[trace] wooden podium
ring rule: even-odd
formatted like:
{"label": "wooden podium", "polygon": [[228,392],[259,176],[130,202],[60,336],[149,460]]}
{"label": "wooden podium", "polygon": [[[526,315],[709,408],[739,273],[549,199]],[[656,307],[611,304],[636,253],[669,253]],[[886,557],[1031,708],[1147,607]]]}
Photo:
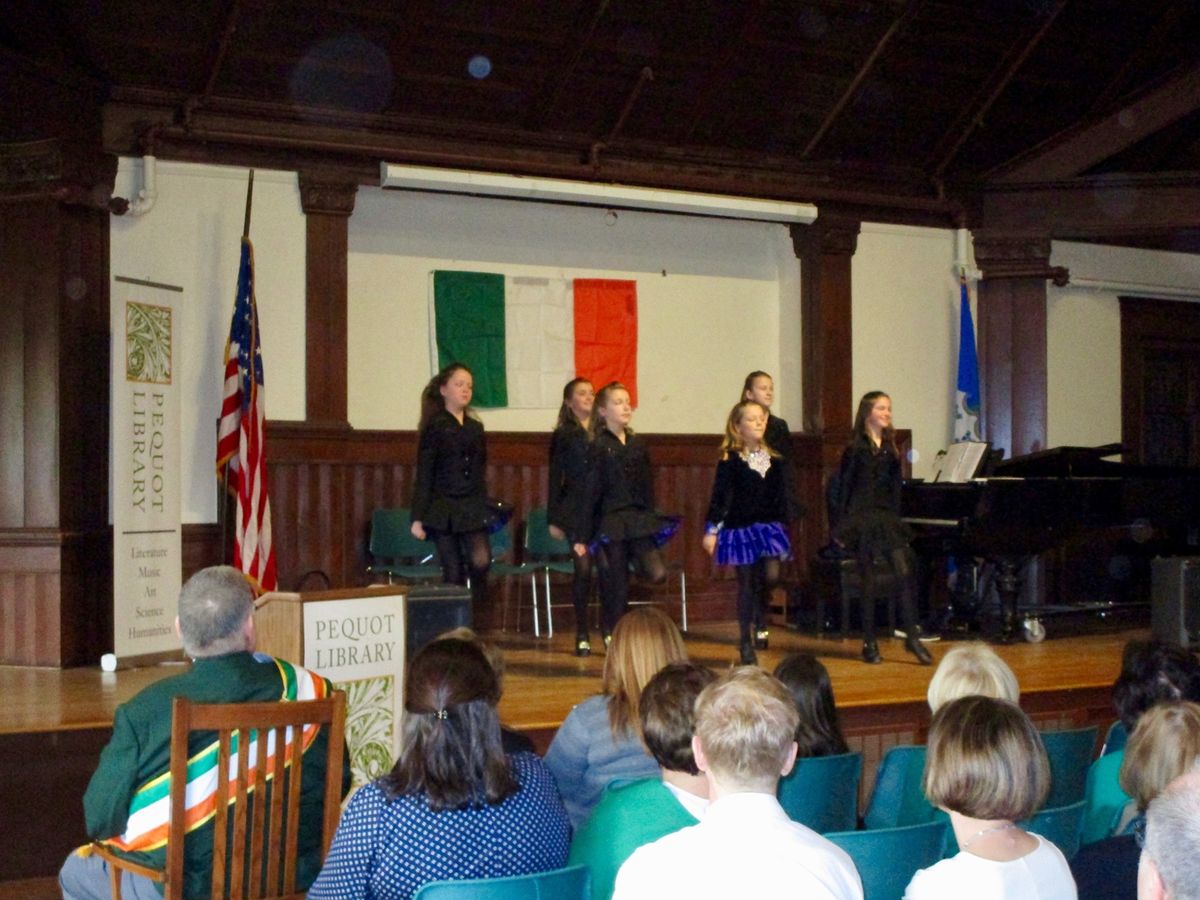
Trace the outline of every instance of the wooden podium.
{"label": "wooden podium", "polygon": [[258,651],[301,665],[328,678],[347,693],[346,740],[356,787],[389,772],[399,752],[399,726],[403,703],[406,636],[405,600],[407,585],[380,585],[360,588],[298,594],[271,592],[258,599],[255,614]]}

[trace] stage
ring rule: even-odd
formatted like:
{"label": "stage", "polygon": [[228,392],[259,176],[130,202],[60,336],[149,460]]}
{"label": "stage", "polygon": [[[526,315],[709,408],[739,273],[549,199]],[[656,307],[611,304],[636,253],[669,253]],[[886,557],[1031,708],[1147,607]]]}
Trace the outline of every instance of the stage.
{"label": "stage", "polygon": [[[146,685],[180,670],[181,664],[105,673],[96,668],[56,669],[0,667],[0,756],[5,774],[0,791],[0,829],[9,841],[10,852],[0,862],[0,882],[50,876],[68,850],[84,840],[80,797],[108,735],[115,707]],[[880,641],[884,664],[870,667],[859,660],[859,640],[820,639],[777,627],[772,630],[770,649],[759,653],[760,664],[769,670],[793,649],[816,654],[830,671],[843,728],[851,747],[864,753],[862,800],[868,796],[877,762],[892,745],[922,742],[930,719],[924,696],[933,669],[919,666],[896,639]],[[1097,724],[1101,733],[1114,718],[1109,689],[1119,670],[1122,648],[1129,639],[1149,637],[1145,629],[1133,629],[995,647],[1018,675],[1023,705],[1041,729],[1054,729]],[[505,724],[528,733],[542,751],[574,703],[600,690],[604,656],[601,644],[589,659],[572,655],[573,634],[567,629],[548,639],[510,632],[484,635],[503,649],[507,665],[500,711]],[[736,663],[736,629],[732,623],[699,623],[685,636],[690,658],[719,671]],[[936,662],[953,643],[945,641],[928,645]],[[16,895],[0,886],[0,898]]]}

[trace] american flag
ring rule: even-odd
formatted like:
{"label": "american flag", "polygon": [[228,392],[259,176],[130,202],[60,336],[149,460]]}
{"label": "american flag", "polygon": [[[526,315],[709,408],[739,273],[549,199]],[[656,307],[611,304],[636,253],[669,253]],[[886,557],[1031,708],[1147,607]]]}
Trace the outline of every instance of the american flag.
{"label": "american flag", "polygon": [[243,571],[261,592],[277,589],[276,560],[271,538],[271,523],[265,464],[265,395],[261,346],[254,287],[253,248],[248,237],[243,237],[237,292],[230,332],[225,354],[225,381],[218,437],[216,466],[218,478],[227,472],[229,489],[237,496],[236,529],[233,565]]}

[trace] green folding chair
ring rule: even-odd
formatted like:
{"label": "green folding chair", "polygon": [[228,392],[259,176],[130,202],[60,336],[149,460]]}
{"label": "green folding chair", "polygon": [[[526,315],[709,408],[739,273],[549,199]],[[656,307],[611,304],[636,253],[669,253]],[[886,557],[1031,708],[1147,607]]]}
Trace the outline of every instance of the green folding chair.
{"label": "green folding chair", "polygon": [[572,548],[567,540],[553,537],[549,530],[548,513],[545,507],[531,509],[526,519],[524,538],[524,561],[534,569],[531,581],[535,610],[538,603],[536,573],[542,574],[545,601],[544,603],[548,636],[553,637],[554,633],[550,574],[574,575],[574,564],[571,558]]}
{"label": "green folding chair", "polygon": [[[499,529],[489,535],[491,551],[491,573],[500,577],[513,577],[522,578],[529,575],[532,586],[532,606],[535,637],[541,637],[535,574],[536,567],[525,561],[518,563],[513,559],[512,520]],[[502,630],[507,628],[507,602],[502,609]],[[520,626],[519,618],[522,590],[519,581],[517,602],[518,610],[518,630]]]}
{"label": "green folding chair", "polygon": [[527,875],[499,878],[432,882],[421,887],[413,896],[413,900],[591,900],[591,873],[587,866],[579,865],[561,869]]}
{"label": "green folding chair", "polygon": [[853,861],[862,879],[865,900],[902,900],[905,889],[917,871],[933,865],[943,858],[950,827],[948,821],[934,821],[921,824],[879,829],[828,833],[825,837],[846,851]]}
{"label": "green folding chair", "polygon": [[379,508],[373,512],[368,549],[374,561],[366,567],[370,575],[386,575],[389,583],[397,579],[404,581],[421,582],[440,580],[442,575],[434,544],[427,540],[419,540],[411,534],[411,511],[407,508]]}
{"label": "green folding chair", "polygon": [[854,830],[857,823],[858,791],[862,767],[862,753],[852,752],[843,754],[798,759],[791,772],[780,780],[777,791],[778,800],[790,818],[821,834]]}

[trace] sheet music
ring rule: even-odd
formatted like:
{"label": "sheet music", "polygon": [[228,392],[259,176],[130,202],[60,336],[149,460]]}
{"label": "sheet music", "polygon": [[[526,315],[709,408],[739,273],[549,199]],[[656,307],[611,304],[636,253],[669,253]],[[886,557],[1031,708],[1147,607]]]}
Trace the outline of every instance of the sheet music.
{"label": "sheet music", "polygon": [[978,473],[990,445],[988,442],[962,441],[953,444],[946,450],[939,452],[933,464],[932,481],[943,483],[967,483]]}

